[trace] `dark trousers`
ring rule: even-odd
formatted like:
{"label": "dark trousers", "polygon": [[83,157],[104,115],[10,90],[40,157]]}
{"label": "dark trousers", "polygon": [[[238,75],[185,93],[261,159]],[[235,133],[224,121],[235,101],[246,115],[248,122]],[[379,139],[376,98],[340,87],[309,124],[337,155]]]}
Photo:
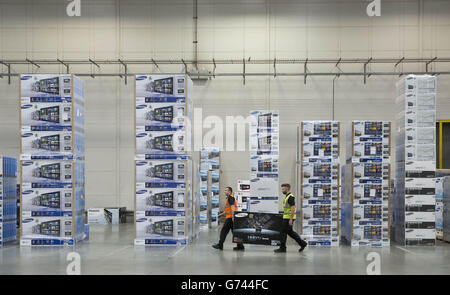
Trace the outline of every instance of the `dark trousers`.
{"label": "dark trousers", "polygon": [[286,245],[287,235],[288,235],[293,239],[301,246],[305,245],[307,241],[302,240],[300,236],[294,231],[292,226],[290,225],[289,224],[289,219],[283,219],[281,237],[281,241],[280,248],[282,249],[286,249]]}
{"label": "dark trousers", "polygon": [[[233,222],[232,218],[227,218],[221,230],[220,235],[219,245],[223,246],[224,242],[225,242],[226,237],[230,230],[233,231]],[[244,245],[242,243],[238,243],[237,246],[237,247],[242,248],[244,248]]]}

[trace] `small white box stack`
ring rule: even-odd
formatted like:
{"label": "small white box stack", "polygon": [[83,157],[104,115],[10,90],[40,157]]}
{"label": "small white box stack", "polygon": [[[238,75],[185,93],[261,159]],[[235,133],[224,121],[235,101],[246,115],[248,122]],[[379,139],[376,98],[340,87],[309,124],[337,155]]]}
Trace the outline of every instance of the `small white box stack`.
{"label": "small white box stack", "polygon": [[341,196],[341,241],[352,246],[362,246],[381,247],[390,245],[389,234],[390,176],[391,132],[391,123],[384,121],[354,121],[349,124],[346,133],[347,137],[346,162],[343,173],[344,192]]}
{"label": "small white box stack", "polygon": [[436,111],[436,77],[427,75],[408,75],[397,83],[398,96],[396,100],[397,109],[396,150],[396,168],[395,191],[392,201],[392,214],[391,237],[397,242],[403,245],[435,245],[436,234],[435,229],[436,216],[435,211],[435,193],[436,185],[435,181],[436,167],[435,143]]}
{"label": "small white box stack", "polygon": [[340,142],[340,123],[336,121],[304,121],[300,124],[299,133],[299,147],[301,167],[300,174],[300,205],[301,209],[299,219],[301,223],[302,233],[302,237],[307,241],[310,246],[339,246],[339,240],[340,224],[339,220],[340,214],[339,194],[340,178],[339,158],[340,150],[339,146]]}
{"label": "small white box stack", "polygon": [[237,186],[235,196],[238,208],[238,212],[239,211],[247,212],[247,200],[250,199],[250,181],[248,180],[238,180],[237,182]]}
{"label": "small white box stack", "polygon": [[[250,112],[250,125],[249,134],[250,156],[250,198],[255,198],[267,204],[266,200],[271,200],[278,199],[279,183],[278,184],[279,170],[279,111],[270,110],[255,110]],[[265,211],[267,209],[272,212],[274,211],[278,212],[278,207],[275,207],[275,202],[270,202],[274,206],[271,210],[268,206],[263,206]]]}
{"label": "small white box stack", "polygon": [[17,209],[17,161],[15,158],[5,157],[0,155],[0,246],[6,243],[16,241]]}
{"label": "small white box stack", "polygon": [[198,232],[197,226],[199,225],[198,216],[199,211],[193,207],[199,203],[193,199],[198,197],[199,191],[193,191],[199,181],[199,172],[197,166],[194,170],[191,137],[192,90],[193,84],[188,75],[137,75],[135,81],[135,178],[136,182],[135,199],[135,245],[184,245],[193,240]]}
{"label": "small white box stack", "polygon": [[207,174],[208,170],[211,170],[211,176],[212,180],[211,193],[212,193],[211,200],[211,223],[214,227],[218,225],[219,204],[220,184],[220,153],[219,149],[215,148],[202,148],[200,158],[201,163],[200,164],[201,192],[202,197],[200,203],[200,225],[205,228],[208,224],[207,219]]}
{"label": "small white box stack", "polygon": [[84,133],[84,84],[78,77],[68,74],[32,74],[30,75],[20,75],[19,95],[20,111],[20,123],[21,139],[20,146],[21,222],[20,226],[21,238],[20,242],[21,246],[42,246],[73,245],[86,237],[85,232],[84,212],[85,204],[85,178]]}

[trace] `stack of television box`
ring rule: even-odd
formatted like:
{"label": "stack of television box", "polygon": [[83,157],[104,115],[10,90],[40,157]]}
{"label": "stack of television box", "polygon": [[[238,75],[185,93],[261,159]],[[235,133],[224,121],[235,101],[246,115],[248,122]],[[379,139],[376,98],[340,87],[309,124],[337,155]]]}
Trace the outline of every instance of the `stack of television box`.
{"label": "stack of television box", "polygon": [[436,77],[425,75],[418,76],[414,75],[408,75],[397,83],[398,96],[396,100],[397,109],[396,156],[396,175],[395,194],[392,201],[392,216],[391,237],[397,242],[404,245],[435,245],[436,234],[435,229],[435,191],[436,185],[435,181],[436,167],[435,151],[436,105]]}
{"label": "stack of television box", "polygon": [[279,111],[274,111],[256,110],[250,112],[249,144],[250,148],[250,197],[247,201],[247,206],[246,211],[251,212],[267,212],[278,213],[278,192],[279,188],[278,181],[279,145]]}
{"label": "stack of television box", "polygon": [[17,205],[17,161],[15,158],[5,157],[0,155],[0,246],[9,242],[16,241]]}
{"label": "stack of television box", "polygon": [[450,177],[446,176],[443,182],[442,208],[442,240],[447,241],[445,242],[450,242]]}
{"label": "stack of television box", "polygon": [[300,178],[301,188],[300,192],[301,196],[300,201],[301,208],[300,215],[301,229],[302,237],[312,246],[339,246],[339,188],[340,182],[339,163],[340,123],[336,121],[303,121],[300,125],[300,144],[301,174]]}
{"label": "stack of television box", "polygon": [[214,227],[218,225],[219,203],[220,181],[220,153],[219,149],[215,148],[202,148],[200,158],[201,163],[200,164],[201,191],[200,210],[200,225],[204,228],[208,226],[207,217],[207,178],[208,170],[211,170],[211,194],[212,192],[211,201],[211,223]]}
{"label": "stack of television box", "polygon": [[367,246],[376,247],[389,246],[389,213],[390,191],[390,161],[391,123],[383,121],[352,121],[347,128],[346,164],[343,171],[344,192],[341,196],[341,241],[352,246]]}
{"label": "stack of television box", "polygon": [[137,75],[135,86],[136,95],[135,132],[135,176],[136,180],[135,217],[135,245],[185,245],[194,237],[197,230],[194,226],[199,223],[193,218],[195,214],[193,196],[193,178],[198,176],[198,170],[193,169],[191,146],[191,125],[192,99],[191,95],[193,83],[187,75]]}
{"label": "stack of television box", "polygon": [[444,240],[443,239],[443,225],[444,195],[444,187],[445,183],[449,182],[450,178],[447,176],[444,176],[440,177],[436,177],[436,191],[435,195],[436,207],[435,213],[436,211],[436,221],[435,225],[436,231],[436,239]]}
{"label": "stack of television box", "polygon": [[85,204],[85,186],[84,129],[84,89],[83,82],[77,77],[73,75],[20,75],[20,126],[21,130],[20,161],[21,177],[20,181],[21,189],[21,246],[54,245],[72,245],[85,238],[84,212]]}
{"label": "stack of television box", "polygon": [[237,182],[237,186],[235,196],[236,201],[237,205],[237,210],[239,211],[246,212],[247,210],[247,201],[250,197],[250,181],[248,180],[238,180]]}

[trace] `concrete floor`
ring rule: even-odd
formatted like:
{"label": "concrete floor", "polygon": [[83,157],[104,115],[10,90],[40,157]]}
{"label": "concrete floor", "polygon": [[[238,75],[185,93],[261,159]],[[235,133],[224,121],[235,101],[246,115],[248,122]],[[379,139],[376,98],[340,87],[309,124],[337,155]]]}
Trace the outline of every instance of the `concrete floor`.
{"label": "concrete floor", "polygon": [[174,248],[158,247],[133,247],[134,224],[124,224],[113,226],[103,225],[91,226],[90,240],[73,248],[32,248],[13,245],[0,247],[0,275],[11,274],[66,274],[66,254],[76,250],[81,256],[81,264],[82,274],[238,274],[366,274],[367,265],[366,256],[370,251],[381,253],[381,274],[450,274],[450,244],[439,242],[436,247],[402,247],[393,245],[389,248],[379,249],[371,249],[343,247],[329,248],[307,248],[304,253],[297,253],[298,247],[288,242],[288,252],[284,254],[273,254],[274,247],[246,245],[246,252],[235,252],[229,236],[224,251],[215,250],[211,246],[217,239],[219,231],[215,230],[201,232],[199,239],[192,244],[185,247]]}

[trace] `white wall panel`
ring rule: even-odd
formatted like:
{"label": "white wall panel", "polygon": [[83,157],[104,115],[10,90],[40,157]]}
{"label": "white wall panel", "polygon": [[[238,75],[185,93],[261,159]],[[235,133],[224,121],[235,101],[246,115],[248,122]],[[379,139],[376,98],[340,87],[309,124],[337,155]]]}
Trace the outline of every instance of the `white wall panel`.
{"label": "white wall panel", "polygon": [[[198,20],[199,59],[282,58],[337,58],[450,57],[450,2],[442,0],[424,1],[424,14],[419,13],[419,1],[382,1],[382,17],[367,18],[365,1],[336,1],[332,0],[308,1],[265,1],[257,0],[239,1],[199,0]],[[0,0],[0,59],[89,59],[169,59],[176,60],[193,58],[193,3],[180,0],[160,1],[135,0],[131,1],[82,1],[82,17],[66,17],[64,1],[49,0],[33,1],[18,0],[14,1]],[[133,210],[134,158],[133,102],[134,80],[130,77],[126,86],[121,78],[82,77],[85,82],[86,112],[86,169],[87,207],[125,206]],[[308,77],[306,86],[302,77],[247,77],[245,86],[242,77],[219,77],[194,85],[195,107],[203,107],[203,116],[247,116],[249,111],[255,109],[279,109],[281,118],[280,181],[294,183],[296,124],[302,120],[331,119],[333,115],[332,102],[332,77]],[[369,77],[365,85],[361,77],[342,77],[335,81],[335,119],[343,121],[341,136],[345,136],[344,127],[352,119],[367,119],[394,120],[395,77]],[[0,153],[18,156],[18,79],[13,77],[11,86],[4,77],[0,82]],[[238,179],[246,179],[249,175],[249,152],[223,152],[222,157],[223,183],[234,187]],[[450,76],[439,76],[438,119],[450,119]],[[78,73],[98,73],[124,70],[122,66],[87,66],[71,65],[71,71]],[[13,66],[13,72],[65,72],[64,66],[44,66],[40,69],[30,65]],[[143,73],[159,70],[151,65],[143,66],[129,65],[129,71]],[[242,66],[229,65],[218,65],[216,72],[242,72]],[[302,72],[304,67],[277,65],[277,72]],[[247,65],[246,71],[273,71],[272,65]],[[183,65],[160,66],[163,72],[183,72]],[[362,71],[361,65],[339,65],[343,70]],[[370,65],[369,70],[389,70],[393,65]],[[309,65],[311,71],[330,71],[329,66]],[[418,65],[402,65],[399,70],[423,70]],[[448,71],[448,67],[431,65],[435,69]],[[0,65],[0,71],[4,73],[7,68]],[[342,143],[342,156],[346,152]],[[208,70],[213,67],[199,66]]]}

